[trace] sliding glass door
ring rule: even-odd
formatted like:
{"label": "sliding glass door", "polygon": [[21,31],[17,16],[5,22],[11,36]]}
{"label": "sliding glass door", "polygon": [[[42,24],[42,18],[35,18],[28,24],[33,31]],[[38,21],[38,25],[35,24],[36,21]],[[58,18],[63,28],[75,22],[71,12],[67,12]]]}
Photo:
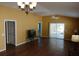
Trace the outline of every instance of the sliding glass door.
{"label": "sliding glass door", "polygon": [[49,33],[49,37],[51,38],[55,38],[64,39],[64,23],[50,23],[49,27],[50,26],[49,30],[50,28]]}

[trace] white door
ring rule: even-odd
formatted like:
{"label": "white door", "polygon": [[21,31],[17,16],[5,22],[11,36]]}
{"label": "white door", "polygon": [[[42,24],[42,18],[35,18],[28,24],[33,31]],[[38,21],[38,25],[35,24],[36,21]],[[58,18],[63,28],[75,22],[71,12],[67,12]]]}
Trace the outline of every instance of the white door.
{"label": "white door", "polygon": [[64,23],[50,23],[49,33],[49,37],[52,38],[57,38],[64,39]]}

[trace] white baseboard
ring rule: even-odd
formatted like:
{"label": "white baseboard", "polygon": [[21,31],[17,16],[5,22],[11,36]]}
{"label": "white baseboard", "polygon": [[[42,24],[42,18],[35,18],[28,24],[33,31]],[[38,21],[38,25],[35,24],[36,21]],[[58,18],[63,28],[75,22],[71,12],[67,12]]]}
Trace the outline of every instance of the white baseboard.
{"label": "white baseboard", "polygon": [[24,44],[28,42],[30,42],[30,40],[24,42],[22,42],[16,45],[17,46]]}
{"label": "white baseboard", "polygon": [[4,48],[5,49],[1,49],[0,52],[7,50]]}
{"label": "white baseboard", "polygon": [[[30,40],[26,40],[28,41],[22,42],[16,45],[17,46],[30,42]],[[38,38],[33,39],[36,40]]]}
{"label": "white baseboard", "polygon": [[[22,42],[18,44],[15,45],[17,46],[30,42],[30,40],[24,42]],[[1,52],[6,50],[6,48],[2,49],[0,51]],[[36,40],[38,38],[33,39]]]}

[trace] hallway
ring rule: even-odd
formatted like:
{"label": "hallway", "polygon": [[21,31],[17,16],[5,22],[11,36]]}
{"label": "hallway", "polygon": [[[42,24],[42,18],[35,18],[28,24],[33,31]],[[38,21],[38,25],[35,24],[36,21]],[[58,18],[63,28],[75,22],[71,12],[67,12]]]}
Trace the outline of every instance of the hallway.
{"label": "hallway", "polygon": [[60,39],[51,39],[43,38],[41,44],[40,42],[41,46],[39,48],[38,43],[38,42],[36,39],[34,42],[30,42],[19,46],[14,48],[7,49],[6,51],[0,52],[0,55],[3,56],[66,56],[64,55],[69,56],[73,56],[77,55],[75,56],[79,55],[79,43],[74,43],[69,41],[65,41]]}

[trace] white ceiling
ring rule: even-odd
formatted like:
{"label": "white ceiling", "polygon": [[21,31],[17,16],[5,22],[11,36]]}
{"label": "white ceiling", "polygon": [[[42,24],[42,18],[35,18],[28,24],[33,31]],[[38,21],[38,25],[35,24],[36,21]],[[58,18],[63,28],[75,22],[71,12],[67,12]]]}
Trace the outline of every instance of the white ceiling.
{"label": "white ceiling", "polygon": [[[38,2],[36,9],[32,12],[34,12],[38,14],[43,16],[50,15],[62,15],[66,16],[79,17],[79,3],[77,2]],[[18,8],[17,3],[15,2],[0,2],[0,5],[2,5],[14,8]]]}

